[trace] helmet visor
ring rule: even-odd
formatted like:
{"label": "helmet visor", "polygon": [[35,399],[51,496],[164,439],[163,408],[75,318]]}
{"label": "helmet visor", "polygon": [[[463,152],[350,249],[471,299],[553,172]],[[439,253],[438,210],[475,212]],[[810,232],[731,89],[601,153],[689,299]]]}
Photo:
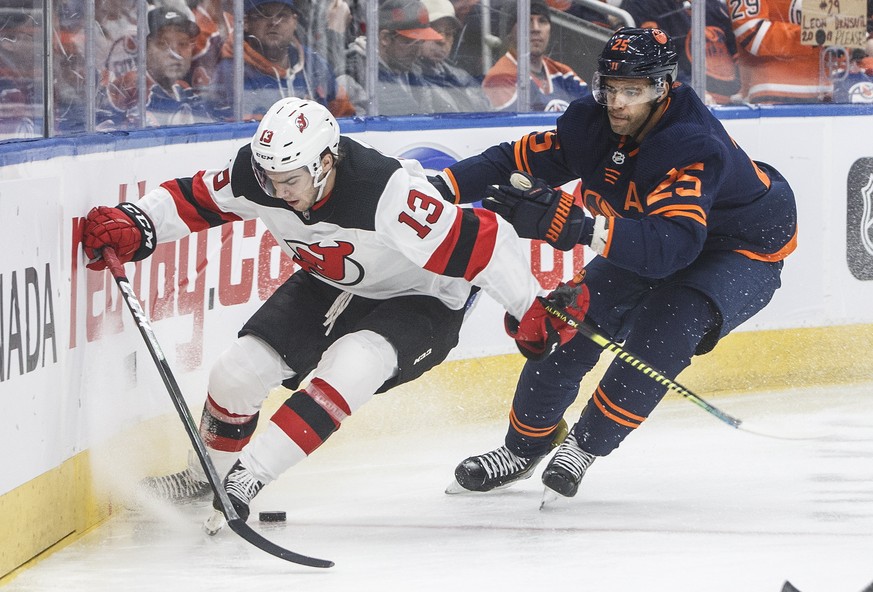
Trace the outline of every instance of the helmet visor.
{"label": "helmet visor", "polygon": [[659,79],[654,81],[650,78],[629,78],[602,76],[599,72],[595,72],[592,78],[591,85],[592,93],[597,103],[608,106],[621,105],[629,106],[656,101],[661,95],[664,81]]}
{"label": "helmet visor", "polygon": [[259,185],[266,194],[271,197],[277,197],[274,184],[266,174],[265,171],[257,161],[254,155],[251,156],[251,164],[255,177],[257,180]]}

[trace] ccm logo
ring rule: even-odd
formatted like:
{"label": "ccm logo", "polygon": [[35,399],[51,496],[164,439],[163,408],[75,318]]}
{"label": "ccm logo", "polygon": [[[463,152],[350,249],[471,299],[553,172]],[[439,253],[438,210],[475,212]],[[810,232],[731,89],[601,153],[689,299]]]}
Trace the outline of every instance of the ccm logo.
{"label": "ccm logo", "polygon": [[429,348],[429,349],[416,358],[412,365],[414,365],[418,363],[432,353],[432,348]]}

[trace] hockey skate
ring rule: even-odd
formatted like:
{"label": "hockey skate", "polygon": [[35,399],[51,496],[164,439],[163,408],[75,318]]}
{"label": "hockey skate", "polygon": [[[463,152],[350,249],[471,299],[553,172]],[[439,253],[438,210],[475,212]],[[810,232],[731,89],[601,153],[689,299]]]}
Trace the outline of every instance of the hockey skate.
{"label": "hockey skate", "polygon": [[176,502],[191,502],[204,498],[211,492],[211,488],[201,467],[198,462],[193,456],[193,451],[189,451],[188,467],[181,471],[167,475],[142,479],[139,484],[141,490],[145,492],[149,497],[163,501]]}
{"label": "hockey skate", "polygon": [[558,494],[565,497],[573,497],[577,493],[582,477],[597,457],[581,449],[571,429],[564,442],[559,446],[553,458],[548,463],[542,474],[542,481],[545,486],[541,509],[556,499]]}
{"label": "hockey skate", "polygon": [[[243,521],[247,521],[250,514],[250,502],[264,486],[238,459],[223,481],[223,486],[237,514]],[[203,527],[207,534],[214,535],[223,527],[226,521],[222,512],[219,500],[216,496],[213,500],[213,507],[215,511],[204,523]]]}
{"label": "hockey skate", "polygon": [[[536,467],[546,455],[529,458],[518,457],[504,445],[494,450],[480,455],[467,458],[455,468],[455,479],[446,489],[446,494],[453,494],[469,492],[486,492],[498,488],[506,487],[516,482],[529,478]],[[556,428],[552,442],[551,448],[555,448],[567,434],[567,423],[562,419]]]}

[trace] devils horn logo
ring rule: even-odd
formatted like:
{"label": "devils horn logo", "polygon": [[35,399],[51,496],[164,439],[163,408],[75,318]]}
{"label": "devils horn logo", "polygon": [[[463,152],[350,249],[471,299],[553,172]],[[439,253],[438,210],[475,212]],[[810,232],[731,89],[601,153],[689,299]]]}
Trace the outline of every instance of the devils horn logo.
{"label": "devils horn logo", "polygon": [[309,126],[308,121],[304,114],[300,113],[295,120],[295,124],[298,129],[301,133]]}

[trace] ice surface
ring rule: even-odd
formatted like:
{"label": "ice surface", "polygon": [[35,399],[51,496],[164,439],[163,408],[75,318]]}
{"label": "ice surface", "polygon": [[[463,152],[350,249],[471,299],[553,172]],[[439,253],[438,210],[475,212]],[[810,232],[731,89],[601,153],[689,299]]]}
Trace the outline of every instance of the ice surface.
{"label": "ice surface", "polygon": [[503,423],[449,427],[434,418],[433,428],[364,438],[344,429],[338,445],[328,445],[261,492],[252,510],[287,510],[285,525],[252,525],[266,537],[294,551],[334,560],[337,566],[325,571],[291,565],[262,552],[226,530],[211,538],[200,532],[200,523],[209,513],[207,502],[178,507],[151,503],[123,513],[16,577],[3,592],[48,591],[281,591],[489,591],[570,590],[590,592],[779,592],[787,579],[803,592],[859,592],[873,581],[873,385],[804,389],[711,399],[715,405],[771,433],[808,436],[801,440],[778,440],[740,432],[724,425],[684,399],[666,399],[649,420],[610,457],[596,461],[586,476],[577,496],[540,511],[539,467],[533,479],[490,494],[444,495],[455,464],[470,454],[485,452],[502,442]]}

